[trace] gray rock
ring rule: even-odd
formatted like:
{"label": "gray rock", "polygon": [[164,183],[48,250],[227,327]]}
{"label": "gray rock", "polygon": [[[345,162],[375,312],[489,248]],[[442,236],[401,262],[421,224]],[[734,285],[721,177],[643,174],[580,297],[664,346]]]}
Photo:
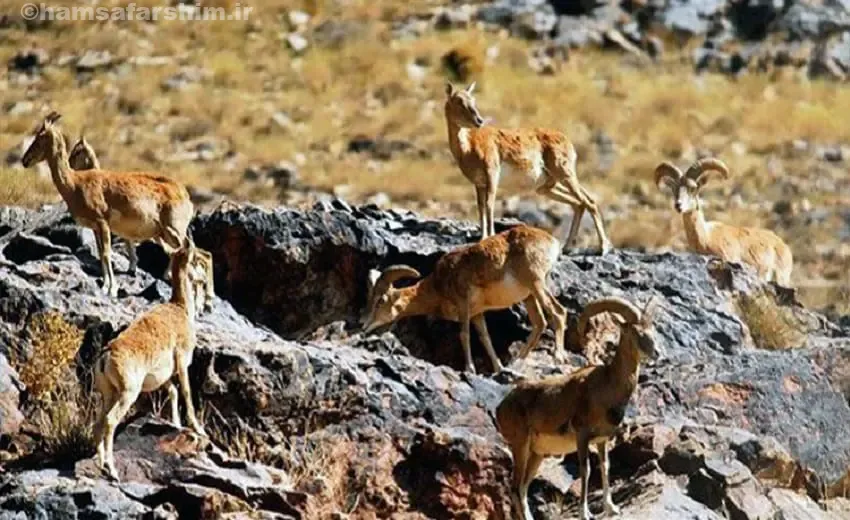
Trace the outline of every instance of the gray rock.
{"label": "gray rock", "polygon": [[[510,458],[492,422],[491,412],[509,387],[500,380],[456,372],[462,364],[457,324],[426,318],[402,319],[393,332],[364,336],[359,330],[369,269],[405,261],[427,274],[440,254],[477,239],[477,226],[446,220],[424,220],[414,214],[329,201],[311,211],[243,209],[198,216],[191,227],[197,244],[214,253],[217,293],[212,310],[198,318],[198,346],[190,375],[197,396],[210,361],[223,385],[203,390],[208,432],[217,425],[278,466],[290,469],[312,454],[364,487],[356,511],[414,511],[430,519],[469,516],[505,518],[509,507]],[[549,286],[573,316],[588,300],[619,294],[641,304],[654,294],[661,298],[655,329],[669,356],[644,368],[626,423],[640,425],[635,435],[621,439],[613,453],[615,500],[624,507],[624,518],[720,518],[709,504],[757,517],[769,508],[761,497],[767,496],[779,512],[792,510],[755,479],[778,482],[804,466],[812,469],[799,481],[831,485],[841,481],[850,462],[850,408],[838,382],[850,364],[847,332],[796,306],[793,296],[759,282],[750,270],[736,265],[708,270],[706,257],[686,254],[646,255],[620,251],[607,257],[565,254],[550,277]],[[336,484],[326,475],[294,489],[287,484],[287,472],[221,455],[220,450],[156,420],[131,422],[116,438],[116,463],[124,479],[119,497],[97,476],[91,459],[79,461],[71,473],[20,468],[7,472],[0,514],[11,519],[20,511],[75,515],[79,511],[133,518],[137,506],[147,515],[197,517],[210,502],[248,503],[264,515],[310,518],[308,502]],[[143,272],[118,279],[127,292],[117,305],[96,290],[87,263],[71,252],[52,256],[48,266],[55,276],[37,276],[49,263],[36,260],[20,266],[0,261],[0,335],[23,336],[27,316],[39,309],[53,309],[87,328],[86,352],[94,352],[134,318],[171,292],[168,285]],[[794,351],[762,352],[751,347],[746,329],[731,304],[732,294],[759,290],[814,322],[808,346]],[[0,249],[22,233],[50,237],[48,229],[63,222],[63,213],[0,210]],[[576,516],[577,500],[559,490],[571,482],[562,471],[544,473],[532,488],[533,502],[554,517]],[[491,332],[505,361],[512,341],[525,339],[528,329],[522,307],[487,314]],[[530,377],[567,372],[587,361],[575,354],[564,366],[551,364],[552,337],[548,331],[542,346],[520,365]],[[721,427],[702,426],[698,422],[710,410]],[[152,270],[150,260],[140,249],[140,267]],[[516,223],[500,219],[497,230]],[[84,364],[94,356],[80,354]]]}

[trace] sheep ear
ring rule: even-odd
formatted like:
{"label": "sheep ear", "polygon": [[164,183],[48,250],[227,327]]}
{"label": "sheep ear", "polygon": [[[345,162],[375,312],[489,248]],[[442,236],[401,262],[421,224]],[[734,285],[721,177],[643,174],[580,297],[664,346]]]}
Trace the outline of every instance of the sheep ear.
{"label": "sheep ear", "polygon": [[454,86],[451,82],[447,82],[446,85],[446,94],[451,97],[455,95],[456,91]]}
{"label": "sheep ear", "polygon": [[380,277],[381,276],[381,272],[379,270],[373,269],[371,270],[370,270],[368,278],[369,282],[369,288],[374,287],[375,284]]}
{"label": "sheep ear", "polygon": [[476,82],[473,81],[466,89],[467,94],[473,94],[473,92],[476,86]]}

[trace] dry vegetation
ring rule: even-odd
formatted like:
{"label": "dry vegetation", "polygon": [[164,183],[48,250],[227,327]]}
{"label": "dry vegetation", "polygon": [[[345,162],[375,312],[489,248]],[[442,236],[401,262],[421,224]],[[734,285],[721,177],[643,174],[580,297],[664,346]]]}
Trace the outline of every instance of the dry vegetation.
{"label": "dry vegetation", "polygon": [[[77,74],[72,64],[48,66],[35,81],[17,83],[12,77],[0,91],[0,107],[31,100],[34,110],[4,117],[0,147],[5,152],[19,146],[42,112],[58,109],[70,136],[84,129],[105,164],[122,169],[156,169],[186,182],[269,205],[289,200],[281,189],[244,181],[242,173],[247,165],[288,161],[297,165],[303,185],[361,201],[378,192],[387,193],[394,203],[429,213],[474,217],[474,196],[448,153],[442,106],[445,79],[455,77],[481,81],[479,107],[495,124],[548,126],[565,130],[579,144],[581,181],[600,196],[614,243],[619,246],[680,249],[684,246],[682,224],[666,199],[651,187],[650,173],[659,161],[668,159],[687,164],[699,150],[719,155],[730,165],[734,178],[707,195],[707,217],[776,229],[791,245],[795,254],[795,282],[812,304],[842,292],[850,264],[850,250],[838,246],[835,236],[847,225],[838,214],[850,203],[850,187],[842,168],[818,160],[810,149],[802,153],[791,144],[803,140],[814,146],[850,143],[850,125],[835,115],[850,112],[850,90],[840,84],[793,77],[694,75],[688,50],[670,45],[662,63],[640,67],[627,55],[588,50],[575,52],[553,76],[537,76],[527,64],[533,44],[476,29],[426,33],[418,38],[392,39],[393,22],[406,14],[425,12],[442,1],[272,1],[256,4],[248,21],[206,22],[187,28],[182,22],[130,23],[58,22],[38,30],[6,29],[0,59],[5,63],[20,50],[33,46],[47,50],[53,64],[61,55],[108,50],[116,64],[92,74]],[[57,199],[45,177],[21,185],[36,174],[9,168],[0,171],[0,203],[34,204]],[[411,142],[415,151],[397,153],[390,161],[348,151],[349,140],[359,135]],[[294,55],[284,39],[291,29],[286,14],[291,9],[303,9],[313,15],[306,33],[311,45],[303,55]],[[310,31],[325,22],[357,26],[342,42],[313,42]],[[827,217],[812,220],[805,209],[781,218],[772,210],[774,201],[792,202],[804,197]],[[177,154],[200,144],[209,143],[218,151],[211,160],[170,160]],[[596,141],[600,135],[611,137],[617,150],[612,163],[603,167]],[[198,78],[179,90],[164,86],[174,75],[195,73]],[[128,61],[139,56],[171,57],[164,65],[135,65]],[[500,185],[500,200],[521,192],[510,177]],[[0,0],[0,4],[12,12],[19,4]],[[586,232],[581,239],[589,246],[593,238]],[[273,117],[284,113],[283,123]]]}
{"label": "dry vegetation", "polygon": [[320,438],[296,437],[277,446],[265,439],[254,438],[249,429],[242,424],[239,417],[226,419],[209,403],[205,403],[201,411],[202,421],[213,442],[227,451],[232,457],[283,469],[289,475],[294,490],[306,493],[310,496],[305,513],[310,518],[332,518],[334,513],[350,513],[357,509],[359,497],[349,471],[352,450],[356,448],[347,439],[325,436]]}
{"label": "dry vegetation", "polygon": [[772,297],[766,294],[744,295],[737,297],[738,310],[742,320],[747,325],[754,343],[759,348],[769,350],[783,350],[801,347],[806,341],[806,332],[803,323],[796,317],[791,309],[778,305]]}
{"label": "dry vegetation", "polygon": [[19,349],[13,349],[10,354],[10,360],[27,392],[26,397],[27,414],[38,436],[32,453],[58,464],[72,462],[91,455],[94,449],[93,426],[97,408],[97,402],[91,393],[82,388],[76,373],[76,355],[83,338],[83,332],[76,326],[67,322],[59,313],[47,312],[33,316],[28,327],[30,338],[29,356]]}

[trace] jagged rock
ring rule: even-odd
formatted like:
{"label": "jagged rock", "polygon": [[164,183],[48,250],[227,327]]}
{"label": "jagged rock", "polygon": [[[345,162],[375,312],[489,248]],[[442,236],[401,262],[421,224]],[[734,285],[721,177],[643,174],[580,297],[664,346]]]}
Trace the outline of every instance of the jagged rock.
{"label": "jagged rock", "polygon": [[[208,432],[216,425],[241,439],[245,448],[277,468],[320,467],[321,473],[288,486],[284,471],[225,457],[190,434],[152,420],[133,422],[116,436],[116,464],[124,477],[120,497],[94,472],[91,459],[78,462],[70,475],[39,469],[7,468],[0,517],[14,518],[15,511],[117,511],[128,519],[139,504],[147,517],[195,517],[215,511],[224,519],[248,506],[259,516],[318,518],[317,506],[330,516],[349,510],[327,498],[338,488],[360,496],[352,515],[508,518],[510,457],[493,425],[492,411],[509,387],[501,379],[459,373],[453,367],[462,367],[457,325],[426,318],[403,319],[392,332],[363,336],[359,331],[369,269],[404,262],[427,274],[440,254],[479,238],[477,226],[446,220],[425,220],[412,213],[350,206],[337,199],[310,211],[243,209],[198,216],[191,227],[197,244],[214,253],[217,294],[212,310],[198,318],[198,348],[190,373],[195,397],[215,413],[205,414]],[[614,496],[628,518],[759,518],[773,507],[789,517],[796,510],[811,512],[810,518],[830,518],[810,497],[821,498],[816,490],[843,482],[850,462],[850,409],[843,389],[850,360],[849,332],[797,306],[793,296],[759,282],[750,269],[737,266],[707,269],[708,258],[689,254],[648,255],[619,251],[605,258],[574,252],[563,256],[548,283],[572,315],[591,299],[616,294],[643,304],[652,295],[662,298],[655,329],[670,356],[644,368],[626,421],[628,429],[612,452]],[[0,250],[22,233],[66,242],[67,252],[15,266],[0,255],[0,338],[21,336],[29,315],[44,308],[54,310],[87,329],[84,351],[94,352],[126,324],[171,290],[144,270],[133,277],[116,272],[125,294],[116,302],[102,295],[94,282],[96,263],[71,233],[49,231],[69,224],[60,210],[40,212],[0,211]],[[806,345],[797,350],[768,352],[755,349],[733,303],[734,294],[760,291],[812,322]],[[554,458],[532,488],[534,510],[553,518],[576,516],[578,501],[571,490],[576,469],[574,455],[561,463]],[[521,306],[486,316],[502,357],[509,359],[511,343],[529,334]],[[563,367],[551,363],[552,336],[548,331],[541,347],[513,367],[527,377],[567,372],[587,361],[575,353]],[[207,364],[211,362],[223,385],[202,385]],[[153,270],[153,256],[140,247],[140,268]],[[775,492],[774,483],[804,490],[809,496]],[[605,335],[593,336],[592,349],[606,350]],[[73,502],[76,496],[91,497],[93,504]],[[516,224],[500,219],[497,229]],[[35,479],[44,492],[32,494]],[[602,509],[596,492],[592,509]],[[94,357],[80,353],[81,363]]]}
{"label": "jagged rock", "polygon": [[18,264],[38,260],[42,260],[54,254],[70,254],[71,250],[65,247],[54,245],[51,241],[46,238],[32,235],[25,233],[19,233],[4,247],[3,254],[6,258]]}
{"label": "jagged rock", "polygon": [[538,39],[543,39],[552,33],[556,26],[558,18],[553,7],[545,0],[499,0],[492,3],[483,5],[478,11],[477,18],[486,23],[508,27],[516,34],[527,38]]}

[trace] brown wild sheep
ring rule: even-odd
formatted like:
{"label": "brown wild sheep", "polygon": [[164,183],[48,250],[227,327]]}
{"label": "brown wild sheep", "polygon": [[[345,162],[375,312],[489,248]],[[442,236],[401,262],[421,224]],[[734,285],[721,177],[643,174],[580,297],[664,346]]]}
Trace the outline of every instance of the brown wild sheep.
{"label": "brown wild sheep", "polygon": [[578,234],[584,210],[590,211],[596,229],[602,254],[608,253],[613,247],[605,232],[600,211],[594,198],[579,183],[576,170],[577,153],[573,144],[561,131],[533,128],[506,129],[489,126],[478,110],[473,93],[475,82],[465,89],[458,90],[450,83],[446,88],[445,112],[450,150],[463,175],[475,186],[482,238],[494,235],[494,212],[497,189],[501,175],[509,168],[516,170],[530,179],[536,192],[555,201],[568,204],[574,209],[569,235],[563,246],[572,245]]}
{"label": "brown wild sheep", "polygon": [[609,483],[608,443],[623,420],[629,401],[637,386],[640,362],[643,357],[656,358],[663,353],[655,341],[652,323],[656,300],[651,300],[642,312],[629,302],[619,298],[607,298],[588,303],[578,320],[576,335],[584,348],[585,332],[590,318],[602,312],[611,312],[620,316],[623,321],[617,353],[607,365],[585,367],[567,375],[548,377],[538,381],[518,383],[503,399],[496,409],[496,425],[513,454],[513,476],[512,503],[518,519],[532,520],[527,497],[528,487],[545,457],[567,455],[577,451],[580,467],[581,497],[581,520],[592,518],[587,501],[590,471],[588,457],[590,445],[596,445],[600,456],[605,513],[616,515],[619,511],[612,501]]}
{"label": "brown wild sheep", "polygon": [[408,266],[390,266],[383,273],[373,272],[374,284],[369,291],[368,314],[364,325],[366,333],[407,316],[428,315],[459,322],[461,326],[460,338],[464,351],[467,371],[475,373],[470,346],[470,321],[474,325],[497,373],[504,369],[493,347],[483,313],[489,310],[506,308],[524,300],[532,327],[531,335],[519,354],[522,359],[536,346],[546,326],[546,317],[555,330],[556,356],[562,356],[566,315],[566,311],[546,287],[546,277],[557,261],[561,250],[561,242],[545,231],[523,225],[519,225],[476,243],[464,246],[446,254],[438,260],[432,273],[412,286],[399,289],[392,287],[395,281],[405,278],[420,278],[420,273]]}
{"label": "brown wild sheep", "polygon": [[154,240],[159,242],[168,253],[181,247],[194,210],[187,189],[179,183],[162,175],[138,172],[110,172],[99,170],[75,171],[69,166],[67,145],[56,124],[61,115],[53,111],[45,118],[35,134],[34,139],[22,158],[22,164],[27,168],[42,161],[48,162],[54,183],[76,222],[93,230],[96,238],[104,279],[104,290],[112,297],[117,296],[118,289],[111,261],[111,232],[130,241]]}
{"label": "brown wild sheep", "polygon": [[793,259],[791,250],[787,244],[773,232],[766,229],[734,226],[715,221],[706,222],[699,193],[714,175],[727,179],[730,171],[723,162],[715,158],[704,158],[693,163],[684,174],[675,166],[668,162],[661,163],[655,170],[655,181],[659,188],[666,186],[672,190],[675,208],[682,216],[689,248],[697,253],[716,256],[727,262],[745,263],[754,267],[762,279],[775,282],[780,285],[790,287]]}
{"label": "brown wild sheep", "polygon": [[185,404],[190,427],[200,435],[206,435],[195,414],[189,383],[188,368],[192,361],[196,338],[194,299],[190,294],[189,273],[196,250],[188,237],[184,247],[174,252],[172,264],[172,295],[169,302],[157,305],[136,319],[108,345],[95,364],[94,382],[103,399],[103,407],[95,429],[98,441],[97,448],[99,465],[113,478],[118,478],[114,465],[113,444],[115,429],[142,392],[151,392],[166,384],[170,398],[172,422],[180,428],[177,390],[171,379],[176,373]]}

